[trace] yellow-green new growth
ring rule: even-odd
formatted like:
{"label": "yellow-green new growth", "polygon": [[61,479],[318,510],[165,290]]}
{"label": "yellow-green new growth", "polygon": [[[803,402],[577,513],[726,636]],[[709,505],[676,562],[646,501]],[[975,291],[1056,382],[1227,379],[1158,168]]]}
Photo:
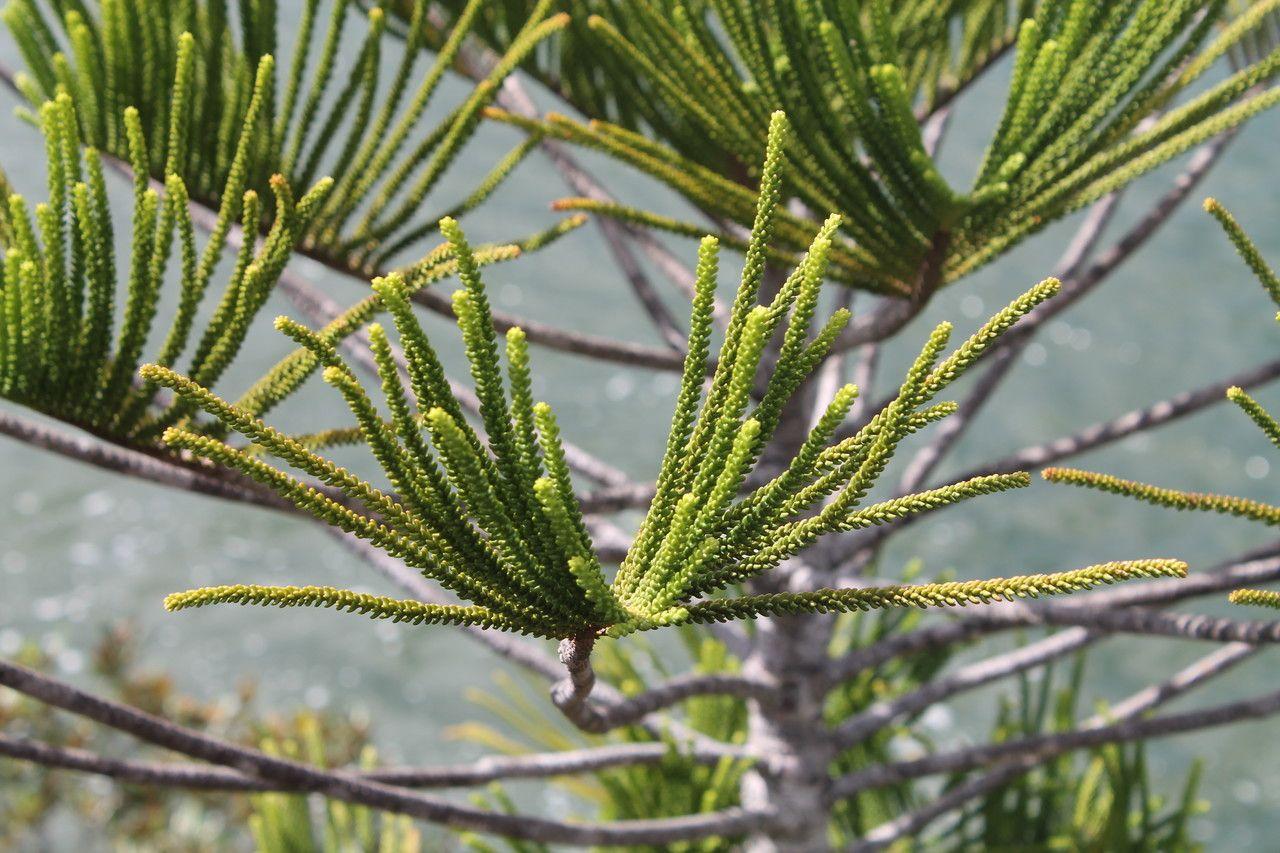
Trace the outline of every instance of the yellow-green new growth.
{"label": "yellow-green new growth", "polygon": [[1228,598],[1231,603],[1240,605],[1264,607],[1275,609],[1280,609],[1280,593],[1274,591],[1247,589],[1242,589],[1231,592]]}
{"label": "yellow-green new growth", "polygon": [[1216,494],[1181,491],[1123,479],[1106,474],[1067,468],[1047,468],[1041,474],[1047,481],[1085,487],[1130,497],[1149,503],[1174,509],[1208,511],[1260,521],[1269,525],[1280,524],[1280,507],[1248,499]]}
{"label": "yellow-green new growth", "polygon": [[[780,420],[781,409],[817,366],[849,315],[841,311],[813,337],[809,335],[838,217],[829,218],[795,271],[763,305],[766,244],[776,214],[781,160],[773,144],[744,268],[714,370],[707,380],[718,243],[708,238],[700,249],[686,363],[654,497],[625,559],[610,582],[594,548],[573,485],[556,418],[547,404],[533,402],[529,355],[522,331],[507,334],[505,371],[477,259],[456,221],[440,222],[462,285],[452,299],[477,395],[483,434],[472,428],[451,390],[435,350],[409,309],[405,280],[395,275],[373,282],[377,298],[395,321],[408,379],[406,391],[385,330],[374,324],[368,332],[388,418],[348,367],[330,335],[281,319],[276,326],[304,347],[345,400],[392,490],[379,489],[264,423],[251,409],[225,402],[196,382],[161,367],[144,368],[143,375],[255,443],[252,454],[183,429],[165,434],[174,446],[237,469],[307,511],[395,555],[469,602],[466,620],[551,637],[628,633],[692,621],[858,607],[949,604],[1061,591],[1126,577],[1182,570],[1168,561],[1101,567],[1076,573],[964,585],[715,599],[708,597],[776,567],[827,534],[874,526],[974,497],[1027,486],[1023,472],[983,477],[863,507],[901,440],[956,408],[933,400],[1023,315],[1058,291],[1057,281],[1044,281],[1009,305],[947,356],[951,324],[939,324],[908,371],[896,397],[852,437],[831,443],[857,395],[852,385],[840,389],[791,462],[769,481],[753,483],[753,473]],[[300,593],[237,587],[231,592],[190,593],[176,602],[332,603],[369,613],[433,621],[395,603],[328,591]],[[275,456],[339,493],[325,494],[259,458]]]}
{"label": "yellow-green new growth", "polygon": [[412,624],[458,624],[519,630],[518,626],[505,623],[483,608],[427,604],[349,591],[330,587],[308,586],[301,587],[283,586],[229,585],[201,589],[167,595],[163,603],[167,611],[177,611],[221,603],[253,604],[283,607],[326,607],[369,616],[374,619],[384,619]]}

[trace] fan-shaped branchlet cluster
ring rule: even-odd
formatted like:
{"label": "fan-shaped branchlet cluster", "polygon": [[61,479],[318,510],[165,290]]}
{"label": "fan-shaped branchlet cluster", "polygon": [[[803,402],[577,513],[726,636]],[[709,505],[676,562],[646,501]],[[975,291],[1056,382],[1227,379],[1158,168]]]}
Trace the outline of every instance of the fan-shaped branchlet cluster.
{"label": "fan-shaped branchlet cluster", "polygon": [[[67,92],[77,100],[80,137],[105,152],[145,165],[142,174],[181,176],[194,199],[215,206],[239,206],[239,185],[265,193],[271,175],[283,174],[292,186],[308,186],[326,173],[337,177],[333,187],[317,205],[296,240],[311,256],[367,277],[431,233],[442,215],[458,216],[483,202],[536,145],[536,135],[519,144],[484,175],[464,199],[431,213],[425,204],[472,135],[501,82],[541,41],[567,23],[566,15],[549,15],[551,0],[536,3],[487,76],[434,127],[426,125],[426,113],[485,3],[471,0],[447,33],[439,34],[429,24],[430,3],[414,2],[399,57],[385,56],[387,15],[381,3],[367,10],[363,35],[350,44],[360,6],[347,0],[306,0],[302,5],[290,62],[277,68],[277,3],[240,3],[239,15],[229,16],[226,2],[143,0],[99,3],[95,17],[83,4],[35,0],[13,0],[4,15],[28,67],[16,82],[33,106]],[[122,114],[132,106],[148,141],[143,151],[132,151]],[[351,74],[339,74],[339,53],[356,48]],[[243,152],[237,142],[250,124],[253,128]],[[425,65],[427,44],[440,37]]]}
{"label": "fan-shaped branchlet cluster", "polygon": [[[1062,468],[1048,468],[1041,473],[1046,480],[1095,489],[1178,510],[1209,511],[1243,518],[1272,526],[1280,524],[1280,507],[1260,501],[1226,495],[1182,491],[1119,478],[1102,473]],[[1276,305],[1280,307],[1280,279],[1264,258],[1253,241],[1230,213],[1211,197],[1203,206],[1220,224],[1244,261]],[[1259,428],[1274,445],[1280,447],[1280,423],[1259,403],[1242,388],[1232,386],[1226,393],[1227,399],[1237,405]],[[1238,590],[1229,597],[1233,603],[1275,607],[1280,600],[1276,593],[1253,590]]]}
{"label": "fan-shaped branchlet cluster", "polygon": [[[1224,22],[1219,0],[1131,0],[1109,3],[1042,2],[1031,17],[1013,17],[1005,2],[963,3],[945,13],[930,3],[724,2],[698,8],[680,1],[636,4],[577,0],[571,52],[545,76],[574,102],[592,104],[588,114],[613,118],[582,123],[558,114],[537,122],[495,110],[492,116],[608,153],[670,184],[702,209],[746,226],[753,210],[751,191],[725,176],[725,158],[747,173],[761,160],[770,110],[783,109],[796,129],[784,148],[792,170],[787,188],[811,210],[838,210],[843,218],[830,255],[832,278],[879,292],[913,295],[923,269],[934,287],[963,277],[1046,225],[1278,102],[1280,89],[1268,83],[1280,67],[1280,52],[1273,51],[1193,95],[1187,94],[1219,60],[1239,47],[1275,10],[1264,2]],[[1015,56],[1008,97],[975,180],[967,192],[949,186],[924,144],[916,107],[926,112],[951,85],[981,71],[987,60],[1012,44]],[[568,199],[561,208],[587,210],[685,234],[701,233],[696,227],[630,207],[591,199]],[[804,223],[785,216],[778,230],[776,248],[794,254],[808,243]],[[644,92],[623,100],[597,92]]]}
{"label": "fan-shaped branchlet cluster", "polygon": [[[402,279],[393,276],[374,282],[378,297],[394,319],[407,367],[407,393],[384,329],[369,328],[386,411],[379,408],[325,336],[282,318],[276,326],[307,349],[346,401],[393,491],[386,493],[263,423],[251,409],[225,402],[196,382],[163,367],[144,367],[143,374],[254,442],[254,453],[190,431],[172,428],[164,438],[173,446],[239,470],[306,510],[397,556],[473,604],[417,611],[414,605],[325,590],[243,587],[185,593],[170,601],[177,606],[223,601],[331,605],[410,620],[485,624],[554,638],[604,632],[615,635],[664,626],[772,613],[841,610],[879,606],[960,604],[1004,597],[1062,592],[1124,577],[1182,572],[1181,563],[1160,561],[1114,564],[1073,573],[960,584],[707,599],[793,558],[822,535],[881,524],[909,514],[1029,484],[1025,473],[988,476],[864,507],[863,502],[903,438],[954,410],[933,399],[1021,317],[1057,291],[1057,281],[1047,280],[1023,295],[944,358],[951,327],[942,323],[930,336],[893,401],[850,438],[831,443],[857,395],[853,385],[841,388],[787,467],[762,486],[744,491],[787,401],[821,361],[849,316],[842,310],[814,332],[813,320],[838,218],[828,219],[799,265],[766,304],[759,303],[781,187],[780,134],[766,160],[761,196],[740,282],[709,384],[713,297],[718,279],[718,241],[709,237],[701,243],[685,368],[655,495],[629,552],[610,582],[594,550],[573,488],[551,408],[533,402],[528,355],[520,329],[507,334],[505,378],[478,266],[455,221],[442,221],[464,284],[452,300],[476,389],[486,441],[469,425],[449,388],[435,351],[409,308]],[[265,452],[346,495],[342,504],[259,458]],[[776,351],[770,375],[761,369],[770,342]]]}

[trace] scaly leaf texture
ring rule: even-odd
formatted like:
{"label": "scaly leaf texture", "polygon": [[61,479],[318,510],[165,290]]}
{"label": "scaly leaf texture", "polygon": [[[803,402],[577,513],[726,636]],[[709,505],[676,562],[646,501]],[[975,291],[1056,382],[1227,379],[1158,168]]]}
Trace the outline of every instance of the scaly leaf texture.
{"label": "scaly leaf texture", "polygon": [[1193,510],[1214,512],[1262,522],[1269,525],[1280,524],[1280,507],[1252,500],[1224,495],[1181,491],[1118,478],[1110,475],[1068,468],[1047,468],[1041,474],[1049,482],[1079,486],[1135,498],[1145,502],[1178,510]]}
{"label": "scaly leaf texture", "polygon": [[[469,603],[465,612],[426,610],[346,592],[242,587],[186,593],[175,604],[219,602],[329,604],[402,621],[464,621],[549,637],[623,634],[686,622],[779,612],[989,600],[995,597],[1074,589],[1109,580],[1178,570],[1169,560],[1098,568],[1079,573],[904,591],[837,591],[806,597],[709,599],[794,557],[823,535],[884,524],[918,512],[1028,485],[1026,473],[987,476],[879,503],[864,504],[901,440],[956,408],[933,400],[1022,316],[1058,291],[1056,281],[1045,281],[1011,304],[946,356],[951,325],[938,325],[908,371],[897,396],[852,437],[832,443],[857,394],[851,385],[841,389],[785,471],[752,490],[746,487],[787,401],[814,370],[849,316],[843,310],[810,336],[838,218],[829,219],[794,272],[765,304],[759,304],[765,280],[766,245],[780,200],[781,137],[775,135],[762,177],[763,192],[715,369],[708,382],[713,298],[718,284],[718,242],[708,237],[700,248],[686,362],[655,495],[620,569],[610,579],[593,547],[573,486],[557,421],[549,405],[533,402],[529,356],[522,331],[510,331],[504,353],[496,338],[478,260],[455,220],[441,221],[462,285],[452,298],[486,439],[467,422],[445,376],[439,356],[408,305],[406,282],[395,274],[373,282],[376,295],[395,323],[407,373],[403,380],[384,328],[370,326],[371,348],[380,373],[382,407],[360,383],[328,335],[280,317],[276,327],[304,347],[345,400],[390,489],[374,485],[319,454],[315,438],[294,439],[267,425],[253,408],[223,400],[197,381],[160,366],[144,367],[141,374],[254,443],[248,452],[180,427],[164,433],[173,448],[234,468],[300,508],[404,560]],[[271,456],[328,486],[326,493],[266,461]],[[766,344],[780,341],[766,369]]]}
{"label": "scaly leaf texture", "polygon": [[[611,155],[675,188],[699,208],[745,227],[751,222],[753,170],[769,143],[769,112],[782,109],[795,131],[786,137],[787,189],[811,211],[838,211],[842,217],[831,258],[832,279],[877,292],[908,296],[955,281],[998,257],[1028,236],[1279,101],[1280,50],[1259,35],[1272,27],[1273,16],[1252,10],[1226,12],[1224,0],[1128,0],[1110,3],[951,3],[818,2],[814,0],[628,3],[578,0],[569,63],[579,73],[559,73],[549,84],[565,86],[571,104],[588,106],[589,123],[554,114],[539,122],[490,109],[493,117]],[[1011,80],[982,165],[968,191],[950,185],[924,147],[920,115],[1007,48],[1015,53]],[[561,205],[687,234],[696,228],[623,205],[566,199]],[[783,216],[775,244],[780,252],[800,252],[810,239],[814,224]],[[1194,85],[1241,45],[1255,45],[1246,64],[1210,86]],[[628,106],[609,107],[589,92],[597,89]]]}
{"label": "scaly leaf texture", "polygon": [[1234,590],[1229,596],[1229,601],[1234,604],[1280,609],[1280,593],[1273,591],[1248,589]]}
{"label": "scaly leaf texture", "polygon": [[1136,578],[1185,577],[1188,566],[1179,560],[1158,559],[1107,563],[1073,571],[984,580],[875,588],[827,589],[806,593],[787,593],[745,596],[739,598],[695,604],[686,608],[671,624],[729,621],[737,619],[805,612],[839,613],[893,607],[927,608],[961,606],[1069,593]]}
{"label": "scaly leaf texture", "polygon": [[[385,2],[363,9],[351,0],[303,0],[290,60],[277,66],[277,3],[242,3],[238,16],[229,14],[225,0],[103,0],[69,3],[58,0],[10,0],[3,17],[20,49],[27,69],[16,83],[35,106],[64,92],[76,97],[79,135],[87,144],[139,166],[151,176],[180,175],[193,198],[219,211],[219,224],[229,225],[245,188],[267,197],[270,176],[283,174],[293,186],[308,186],[327,172],[337,181],[296,236],[296,243],[314,258],[368,278],[430,234],[441,215],[463,213],[491,194],[533,147],[527,142],[519,145],[460,200],[429,210],[428,199],[459,156],[503,79],[544,39],[567,24],[567,16],[550,14],[551,0],[535,3],[486,78],[433,125],[428,113],[442,112],[435,95],[485,4],[471,0],[439,40],[428,22],[429,2],[414,0],[400,50],[387,51]],[[131,106],[148,143],[134,158],[122,113]],[[354,52],[349,68],[340,58]],[[264,224],[274,211],[264,205]]]}

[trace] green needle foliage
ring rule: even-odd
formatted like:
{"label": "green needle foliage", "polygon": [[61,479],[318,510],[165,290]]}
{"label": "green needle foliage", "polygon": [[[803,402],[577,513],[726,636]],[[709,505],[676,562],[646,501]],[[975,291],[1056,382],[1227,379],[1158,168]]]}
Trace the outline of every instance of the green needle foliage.
{"label": "green needle foliage", "polygon": [[[168,367],[189,351],[188,373],[206,385],[215,384],[230,364],[280,274],[292,246],[332,191],[333,182],[325,178],[296,200],[288,182],[278,176],[269,181],[275,218],[259,249],[246,240],[220,299],[202,327],[198,322],[215,266],[226,245],[228,228],[217,229],[200,249],[188,205],[189,196],[184,178],[171,172],[165,175],[163,196],[147,182],[145,160],[149,146],[138,110],[125,108],[120,115],[134,169],[131,249],[127,260],[116,257],[113,220],[107,198],[103,159],[96,148],[81,149],[77,104],[64,92],[40,107],[39,121],[46,140],[49,200],[31,207],[21,195],[10,194],[0,214],[0,242],[6,253],[0,277],[0,396],[109,437],[126,442],[140,440],[177,411],[156,401],[153,386],[133,382],[144,351],[150,343],[154,362]],[[255,190],[245,190],[237,172],[227,179],[223,192],[238,199],[244,223],[256,228],[262,216],[262,202]],[[161,291],[171,267],[179,276],[177,304],[165,331],[158,318]],[[238,146],[242,153],[256,135],[258,110],[252,106]]]}
{"label": "green needle foliage", "polygon": [[[753,490],[746,487],[789,399],[820,361],[849,317],[843,309],[809,335],[839,218],[829,218],[797,268],[762,305],[767,246],[779,201],[782,137],[776,134],[767,156],[761,197],[738,291],[709,384],[712,304],[718,277],[718,241],[707,237],[701,246],[686,363],[656,493],[630,550],[611,581],[594,550],[572,485],[556,420],[548,405],[533,402],[525,338],[518,328],[506,335],[506,377],[477,263],[456,221],[441,221],[464,283],[452,300],[475,385],[486,441],[470,426],[448,386],[435,351],[408,306],[403,279],[393,275],[373,282],[382,306],[394,319],[409,374],[406,390],[383,327],[369,327],[386,412],[381,411],[327,338],[282,317],[276,327],[306,348],[347,403],[395,495],[381,490],[264,423],[251,409],[224,401],[198,382],[163,366],[144,366],[142,374],[251,440],[260,450],[319,480],[339,494],[324,493],[251,453],[187,429],[171,428],[163,437],[172,447],[236,469],[307,511],[398,557],[455,593],[470,605],[426,605],[328,588],[235,586],[192,591],[169,597],[170,610],[223,602],[335,607],[395,621],[480,625],[557,638],[633,631],[792,612],[838,612],[895,606],[945,606],[1071,591],[1130,577],[1182,574],[1185,565],[1167,560],[1113,563],[1073,572],[961,583],[708,598],[776,567],[827,534],[869,527],[965,499],[1028,485],[1026,473],[987,476],[867,506],[863,503],[903,438],[954,410],[933,399],[1019,318],[1056,292],[1059,283],[1048,279],[1015,301],[944,358],[951,325],[938,325],[913,364],[894,400],[849,439],[831,443],[857,395],[854,386],[842,387],[784,471]],[[761,367],[771,341],[777,354],[770,373]]]}
{"label": "green needle foliage", "polygon": [[[1240,517],[1271,526],[1280,524],[1280,506],[1238,497],[1181,491],[1118,478],[1106,474],[1063,468],[1048,468],[1041,473],[1046,480],[1100,490],[1179,510],[1209,511]],[[1264,258],[1253,241],[1230,213],[1214,199],[1208,198],[1203,208],[1218,221],[1241,257],[1271,298],[1274,305],[1280,308],[1280,279]],[[1280,447],[1280,422],[1242,388],[1231,387],[1225,396],[1240,408],[1262,431],[1273,444]],[[1252,590],[1237,590],[1229,598],[1234,603],[1274,607],[1280,600],[1275,593]]]}
{"label": "green needle foliage", "polygon": [[[1267,84],[1280,67],[1280,52],[1273,51],[1210,86],[1193,87],[1226,55],[1236,56],[1277,4],[1262,2],[1226,22],[1222,0],[1133,0],[1100,4],[1062,0],[1013,4],[991,0],[951,3],[809,0],[633,3],[575,0],[575,23],[554,69],[542,66],[543,77],[592,120],[584,123],[555,113],[537,122],[491,109],[491,116],[601,151],[669,184],[705,213],[747,227],[753,216],[752,184],[769,141],[769,113],[782,109],[794,127],[783,148],[791,169],[786,191],[812,211],[837,211],[843,216],[831,252],[831,278],[868,290],[918,298],[985,265],[1029,235],[1279,101],[1280,88]],[[926,148],[922,120],[957,84],[974,76],[1011,45],[1015,54],[1012,78],[984,158],[967,190],[951,184]],[[695,237],[701,228],[620,204],[569,198],[560,207],[589,211]],[[802,216],[781,216],[774,246],[783,253],[802,252],[811,232]],[[490,36],[501,44],[516,21],[494,22]]]}
{"label": "green needle foliage", "polygon": [[[504,77],[543,39],[566,24],[566,15],[548,16],[551,0],[533,3],[522,26],[484,80],[436,125],[427,125],[426,113],[485,2],[470,0],[426,64],[421,64],[431,37],[426,0],[413,3],[400,57],[384,57],[386,12],[380,2],[363,13],[351,0],[304,0],[290,62],[277,64],[277,4],[269,0],[242,0],[232,15],[225,0],[100,0],[90,4],[57,0],[10,0],[3,14],[28,66],[17,85],[34,106],[65,91],[77,99],[80,137],[105,152],[129,160],[129,132],[122,119],[124,107],[133,105],[149,143],[141,157],[144,174],[182,176],[192,197],[219,210],[219,228],[232,222],[243,186],[265,193],[271,175],[283,174],[293,186],[308,186],[326,172],[337,178],[295,240],[323,262],[368,277],[432,231],[441,216],[460,216],[485,200],[536,145],[536,136],[524,141],[492,167],[463,199],[431,213],[425,202],[462,151]],[[358,50],[349,75],[336,71],[340,52]],[[236,145],[248,125],[254,126],[246,147]]]}
{"label": "green needle foliage", "polygon": [[[49,200],[30,211],[26,200],[9,193],[0,209],[0,244],[7,252],[0,278],[0,395],[122,443],[154,449],[165,427],[189,421],[196,411],[187,401],[157,402],[155,382],[134,380],[149,341],[154,364],[169,368],[190,351],[185,374],[208,388],[226,372],[296,247],[344,268],[382,262],[388,254],[330,253],[342,241],[337,230],[375,192],[415,209],[459,152],[476,124],[476,112],[522,51],[558,25],[558,18],[531,25],[528,38],[466,102],[411,153],[402,153],[467,31],[460,22],[454,42],[443,48],[409,105],[398,111],[422,46],[408,51],[380,105],[373,142],[365,144],[366,121],[351,127],[344,157],[332,157],[337,126],[325,128],[310,150],[301,145],[326,93],[349,2],[335,2],[323,59],[309,87],[284,98],[308,102],[297,115],[279,104],[274,59],[274,3],[241,8],[239,37],[253,50],[234,49],[225,3],[106,2],[93,17],[83,4],[55,4],[73,52],[59,52],[53,32],[35,0],[12,0],[4,16],[33,71],[17,82],[34,104],[49,94],[33,116],[46,137]],[[320,366],[311,351],[301,347],[270,370],[241,397],[242,405],[260,415],[292,393]],[[118,264],[103,169],[118,165],[132,175],[134,195],[130,258]],[[196,327],[211,279],[237,225],[248,235],[262,231],[262,241],[242,240],[229,281],[204,329]],[[458,265],[445,245],[401,269],[407,295],[451,275]],[[476,265],[505,261],[550,242],[583,223],[579,215],[520,242],[476,248]],[[360,330],[381,307],[373,293],[341,314],[318,333],[333,346]],[[497,166],[455,212],[462,212],[484,200],[527,152],[532,140]],[[173,267],[179,278],[177,305],[167,331],[157,328],[163,286]],[[189,201],[208,203],[215,211],[204,247],[199,247]],[[293,194],[321,166],[339,168],[340,179],[320,178],[301,199]],[[305,37],[291,71],[290,86],[299,87],[308,43]],[[368,62],[368,85],[377,78],[377,40],[365,40]],[[405,247],[422,232],[387,230]],[[312,151],[310,165],[302,167],[289,145]],[[402,200],[395,193],[416,181],[419,188]],[[339,434],[311,439],[311,443],[343,442]],[[407,225],[412,218],[401,210],[394,221]]]}
{"label": "green needle foliage", "polygon": [[[120,443],[154,449],[165,427],[188,420],[196,411],[184,401],[159,401],[155,382],[134,380],[149,346],[151,362],[169,368],[186,358],[185,373],[206,387],[215,385],[231,365],[297,245],[334,189],[334,180],[323,178],[296,200],[288,181],[276,174],[267,183],[273,200],[267,206],[255,190],[244,188],[244,170],[233,169],[221,194],[240,201],[222,206],[218,220],[201,247],[189,206],[190,196],[184,179],[171,171],[163,177],[163,191],[146,179],[147,138],[138,109],[124,108],[122,118],[129,145],[133,195],[129,258],[117,258],[114,221],[105,190],[108,161],[95,147],[82,148],[78,103],[64,91],[38,110],[48,163],[48,201],[31,206],[21,195],[9,193],[0,211],[0,245],[6,253],[0,271],[0,396]],[[319,366],[305,347],[282,360],[249,389],[242,401],[260,414],[293,393]],[[232,222],[238,216],[244,233],[253,233],[268,214],[273,217],[262,241],[242,240],[228,281],[216,303],[208,296],[218,262],[228,248]],[[446,246],[403,269],[407,294],[454,274],[457,264]],[[508,260],[557,238],[580,223],[568,219],[522,243],[487,246],[474,252],[477,265]],[[360,330],[381,307],[374,293],[337,317],[320,332],[333,345]],[[237,162],[243,163],[257,134],[261,112],[252,106],[237,145]],[[159,314],[164,290],[176,275],[176,304],[167,323]]]}

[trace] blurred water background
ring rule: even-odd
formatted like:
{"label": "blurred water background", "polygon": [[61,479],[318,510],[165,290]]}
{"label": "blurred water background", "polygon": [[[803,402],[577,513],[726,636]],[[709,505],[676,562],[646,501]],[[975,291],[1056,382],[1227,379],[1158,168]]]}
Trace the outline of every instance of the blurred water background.
{"label": "blurred water background", "polygon": [[[443,736],[448,726],[483,714],[466,696],[504,668],[482,649],[447,628],[412,629],[334,613],[223,608],[168,616],[159,604],[166,593],[191,586],[237,582],[326,584],[392,591],[328,537],[306,522],[131,481],[2,439],[0,448],[0,654],[33,639],[52,652],[63,677],[91,684],[86,657],[107,622],[127,617],[141,630],[144,664],[170,670],[183,690],[211,700],[245,680],[259,682],[261,708],[325,707],[362,710],[374,719],[374,739],[387,761],[440,762],[476,755],[476,747]],[[1256,235],[1266,255],[1280,262],[1279,113],[1255,119],[1187,205],[1107,285],[1045,329],[938,478],[1237,372],[1280,352],[1273,308],[1197,201],[1214,194]],[[880,574],[894,578],[911,559],[922,559],[926,575],[952,569],[960,578],[1072,568],[1112,559],[1175,555],[1202,569],[1268,538],[1255,524],[1205,515],[1180,515],[1117,498],[1037,483],[1028,492],[983,498],[911,527],[885,554]],[[640,478],[653,477],[676,388],[674,375],[600,364],[540,349],[533,354],[538,394],[555,406],[568,438]],[[1280,743],[1273,720],[1153,744],[1150,754],[1154,775],[1172,792],[1196,756],[1206,763],[1205,787],[1214,809],[1195,828],[1211,850],[1263,849],[1280,824]],[[1182,488],[1229,492],[1272,501],[1280,458],[1240,412],[1221,406],[1077,460],[1080,465]],[[593,333],[659,343],[592,226],[543,251],[485,273],[493,301],[503,309]],[[1060,224],[939,297],[888,349],[882,393],[937,320],[953,319],[962,335],[1053,268],[1075,221]],[[1091,654],[1085,704],[1118,699],[1209,651],[1193,642],[1118,639]],[[547,203],[567,192],[546,161],[534,155],[490,202],[464,221],[473,240],[505,239],[544,227],[554,219]],[[1003,68],[963,98],[942,154],[947,173],[960,186],[968,182],[1002,103]],[[0,162],[22,193],[44,198],[43,144],[36,130],[11,115],[16,99],[0,93]],[[508,128],[485,126],[435,198],[444,209],[518,140]],[[928,715],[938,741],[955,745],[986,736],[996,693],[987,689]],[[221,389],[232,395],[288,349],[269,319],[291,308],[276,297]],[[1276,657],[1264,654],[1170,709],[1223,701],[1276,687]],[[279,414],[282,426],[306,431],[347,424],[350,418],[337,395],[316,381]],[[586,158],[617,196],[633,204],[681,213],[682,203],[642,176],[592,157]],[[1185,158],[1133,186],[1110,233],[1117,234],[1167,187]],[[295,268],[346,304],[362,295],[362,285],[298,258]],[[461,376],[456,332],[432,316],[427,329]],[[116,181],[113,198],[127,222],[127,187]],[[672,247],[692,263],[695,244],[673,240]],[[16,67],[18,54],[6,36],[0,56]],[[1280,405],[1280,387],[1259,392],[1263,404]],[[1224,601],[1206,601],[1197,610],[1223,612]],[[84,827],[81,842],[93,849],[92,828]]]}

